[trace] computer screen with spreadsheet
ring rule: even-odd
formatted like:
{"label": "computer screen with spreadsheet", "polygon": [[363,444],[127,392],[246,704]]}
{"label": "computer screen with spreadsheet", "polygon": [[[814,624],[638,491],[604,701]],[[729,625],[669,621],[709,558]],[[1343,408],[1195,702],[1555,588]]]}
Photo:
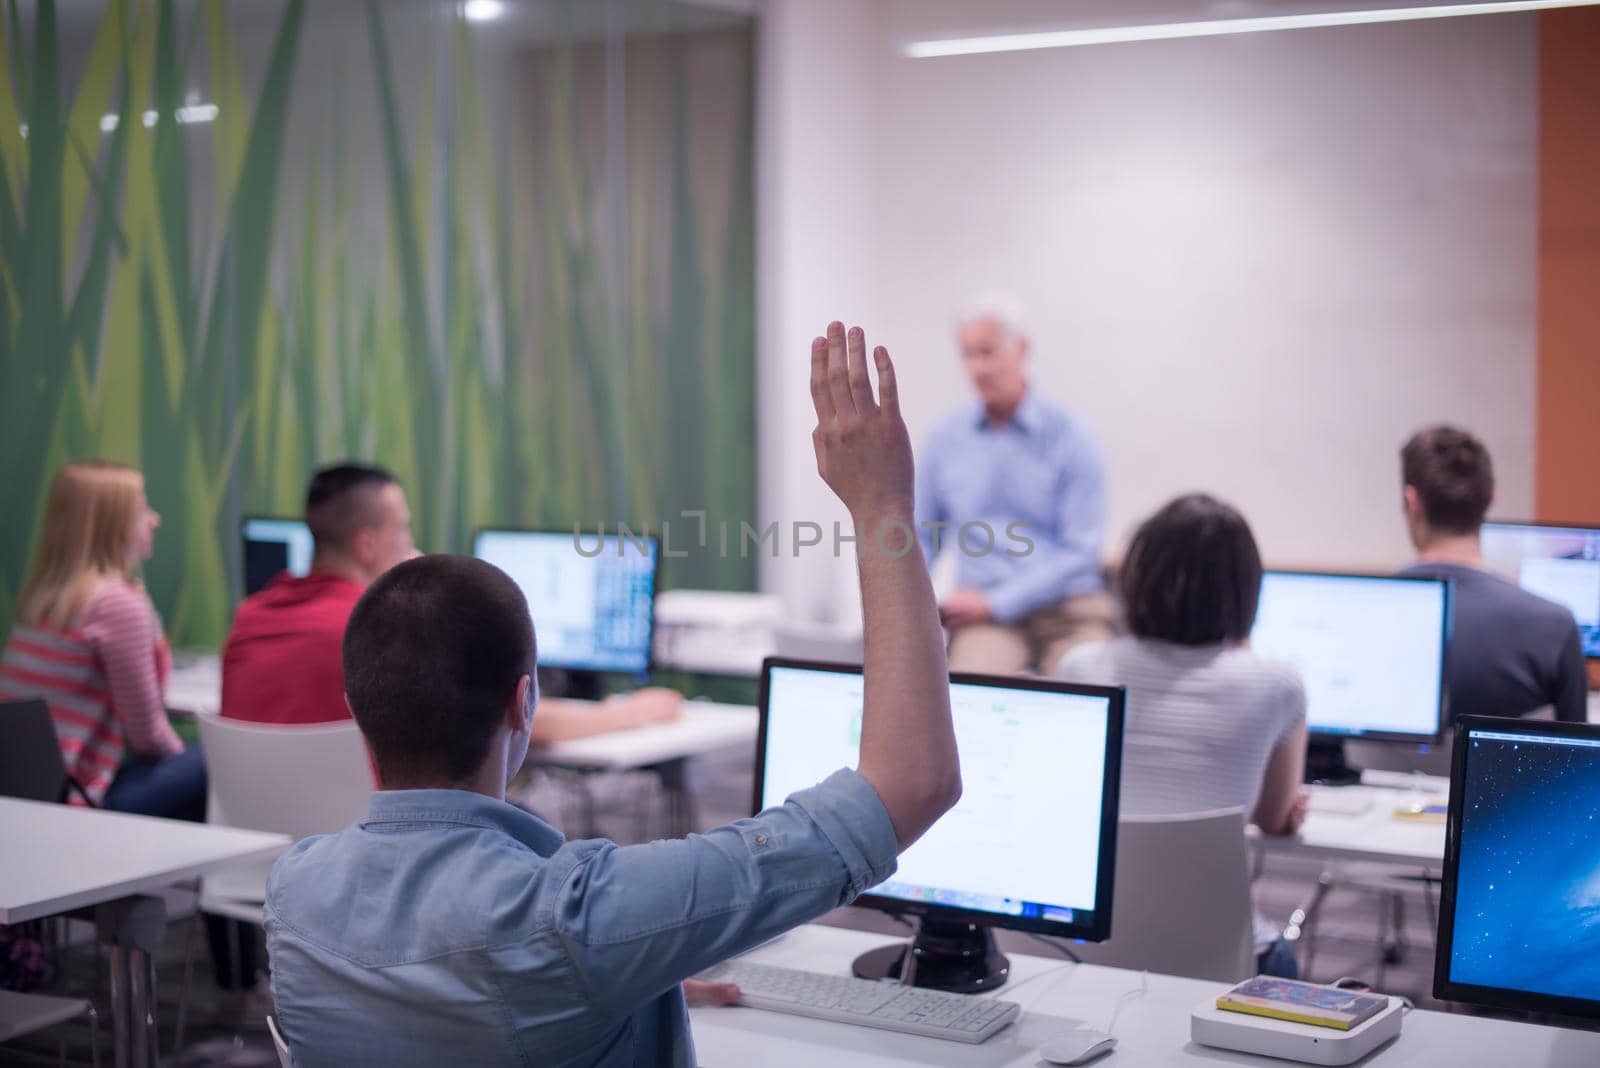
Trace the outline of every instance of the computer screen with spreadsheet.
{"label": "computer screen with spreadsheet", "polygon": [[1444,868],[1435,988],[1438,997],[1494,1006],[1600,1017],[1600,725],[1466,717],[1458,723],[1451,783],[1448,840]]}
{"label": "computer screen with spreadsheet", "polygon": [[473,555],[502,569],[517,583],[526,598],[536,628],[539,666],[579,671],[644,673],[650,669],[654,602],[659,547],[654,537],[582,536],[567,531],[482,530],[475,537]]}
{"label": "computer screen with spreadsheet", "polygon": [[[952,675],[950,693],[964,786],[961,801],[900,857],[898,872],[858,902],[891,911],[958,914],[980,923],[1093,939],[1104,938],[1109,915],[1120,770],[1123,691],[1036,679]],[[789,795],[858,762],[864,691],[860,668],[770,659],[764,667],[757,782],[757,808],[781,804]]]}
{"label": "computer screen with spreadsheet", "polygon": [[1600,529],[1525,523],[1485,523],[1480,532],[1485,567],[1537,595],[1569,608],[1578,625],[1586,657],[1600,659]]}

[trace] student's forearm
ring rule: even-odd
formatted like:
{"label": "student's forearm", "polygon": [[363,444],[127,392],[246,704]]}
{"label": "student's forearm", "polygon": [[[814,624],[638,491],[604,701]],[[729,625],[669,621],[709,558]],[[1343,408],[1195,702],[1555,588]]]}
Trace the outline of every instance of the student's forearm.
{"label": "student's forearm", "polygon": [[1301,727],[1275,748],[1270,756],[1262,790],[1252,820],[1262,832],[1271,835],[1286,835],[1294,832],[1292,816],[1301,787],[1307,747],[1305,728]]}
{"label": "student's forearm", "polygon": [[960,797],[959,762],[950,711],[948,677],[943,637],[927,569],[908,514],[885,513],[857,518],[858,555],[865,629],[865,692],[859,769],[883,799],[903,848],[915,840]]}
{"label": "student's forearm", "polygon": [[882,800],[902,850],[919,836],[960,797],[960,775],[949,705],[948,678],[937,608],[915,529],[914,460],[900,408],[893,364],[883,346],[872,351],[879,377],[877,398],[872,394],[864,332],[835,321],[812,344],[811,392],[819,423],[812,436],[820,474],[850,511],[856,532],[865,628],[864,707],[858,770]]}

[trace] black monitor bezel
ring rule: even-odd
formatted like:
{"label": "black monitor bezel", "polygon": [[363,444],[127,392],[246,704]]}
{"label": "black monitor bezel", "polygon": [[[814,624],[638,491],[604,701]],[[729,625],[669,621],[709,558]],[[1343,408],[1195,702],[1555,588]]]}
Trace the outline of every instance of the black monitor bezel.
{"label": "black monitor bezel", "polygon": [[[239,515],[238,530],[239,535],[237,546],[239,553],[239,572],[241,597],[252,596],[244,587],[246,582],[245,567],[245,543],[250,540],[246,534],[246,525],[255,521],[298,523],[305,527],[309,534],[310,528],[303,515],[272,515],[252,513]],[[315,540],[313,535],[313,552]]]}
{"label": "black monitor bezel", "polygon": [[[655,670],[654,636],[657,604],[660,592],[662,553],[661,539],[655,534],[644,531],[630,531],[624,540],[635,543],[640,538],[646,538],[652,546],[652,560],[650,606],[647,623],[646,658],[643,668],[605,666],[600,668],[590,664],[577,664],[547,661],[541,649],[538,659],[540,667],[572,672],[588,672],[594,675],[609,674],[614,675],[645,676]],[[585,531],[580,528],[487,526],[473,529],[470,554],[476,559],[479,539],[485,534],[555,534],[573,538],[596,534],[603,538],[624,538],[620,532]]]}
{"label": "black monitor bezel", "polygon": [[[1082,924],[1040,918],[1016,917],[945,905],[926,904],[866,892],[853,903],[899,916],[908,914],[1093,942],[1106,941],[1111,933],[1126,693],[1124,688],[1086,685],[1048,678],[967,673],[950,673],[951,684],[967,684],[1108,698],[1109,704],[1099,840],[1099,859],[1092,924]],[[758,696],[759,723],[756,747],[753,812],[762,811],[767,746],[770,681],[773,668],[793,668],[862,676],[863,665],[770,656],[762,664]]]}
{"label": "black monitor bezel", "polygon": [[1401,575],[1346,571],[1319,571],[1295,569],[1271,568],[1263,570],[1263,593],[1267,576],[1281,575],[1323,578],[1371,580],[1442,586],[1444,593],[1438,673],[1439,685],[1434,731],[1430,734],[1425,733],[1381,730],[1350,732],[1320,730],[1311,724],[1308,694],[1307,727],[1309,735],[1316,740],[1337,741],[1351,740],[1421,744],[1438,744],[1445,730],[1447,714],[1448,682],[1447,674],[1455,598],[1453,581],[1445,577]]}
{"label": "black monitor bezel", "polygon": [[[1590,532],[1600,536],[1600,527],[1592,524],[1539,521],[1507,520],[1496,519],[1485,521],[1480,527],[1480,538],[1484,527],[1519,527],[1539,529],[1578,531]],[[1587,661],[1600,664],[1600,654],[1590,654],[1586,651],[1584,655]]]}
{"label": "black monitor bezel", "polygon": [[1473,731],[1487,730],[1534,735],[1579,737],[1600,740],[1600,724],[1542,721],[1514,718],[1467,716],[1457,721],[1452,757],[1445,851],[1440,894],[1433,991],[1436,998],[1494,1008],[1551,1013],[1588,1019],[1600,1019],[1600,997],[1592,1000],[1456,982],[1450,979],[1454,931],[1468,744]]}

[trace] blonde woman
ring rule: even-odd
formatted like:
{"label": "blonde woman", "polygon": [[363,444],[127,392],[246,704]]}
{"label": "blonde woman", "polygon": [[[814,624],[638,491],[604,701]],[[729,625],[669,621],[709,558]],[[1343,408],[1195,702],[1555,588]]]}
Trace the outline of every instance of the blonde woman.
{"label": "blonde woman", "polygon": [[0,661],[0,699],[40,697],[48,701],[66,769],[81,794],[72,798],[120,811],[198,820],[204,818],[205,772],[199,749],[186,750],[168,722],[162,694],[171,658],[158,615],[137,576],[141,563],[150,557],[160,517],[148,504],[142,474],[132,467],[103,461],[81,461],[67,464],[55,477],[48,498],[38,552],[22,588],[15,624]]}
{"label": "blonde woman", "polygon": [[[72,799],[119,811],[195,821],[205,819],[206,773],[200,748],[185,748],[167,719],[163,693],[171,659],[159,616],[138,578],[139,566],[151,556],[160,516],[148,505],[142,473],[127,465],[93,460],[68,463],[55,477],[47,501],[38,554],[22,587],[15,624],[0,661],[0,699],[43,698],[49,703],[64,763],[80,793]],[[221,1010],[233,1018],[260,1017],[254,1006],[257,956],[254,937],[231,937],[228,920],[207,915],[206,931],[217,983],[225,992]]]}

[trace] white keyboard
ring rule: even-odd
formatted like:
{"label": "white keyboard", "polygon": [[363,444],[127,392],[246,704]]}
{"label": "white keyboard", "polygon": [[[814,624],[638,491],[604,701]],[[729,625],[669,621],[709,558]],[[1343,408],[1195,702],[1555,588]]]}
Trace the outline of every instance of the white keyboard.
{"label": "white keyboard", "polygon": [[1022,1010],[1016,1002],[903,986],[898,983],[829,975],[739,961],[727,961],[696,977],[709,982],[735,983],[741,990],[741,1004],[760,1009],[974,1044],[982,1042],[1015,1020]]}

